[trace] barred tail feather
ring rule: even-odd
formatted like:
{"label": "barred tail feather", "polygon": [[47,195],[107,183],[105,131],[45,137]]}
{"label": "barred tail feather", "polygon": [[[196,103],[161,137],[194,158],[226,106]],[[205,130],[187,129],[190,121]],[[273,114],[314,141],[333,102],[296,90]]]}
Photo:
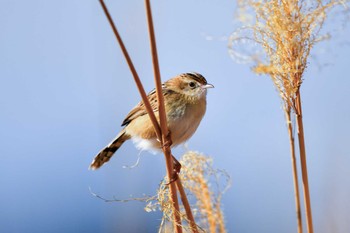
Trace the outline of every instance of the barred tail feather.
{"label": "barred tail feather", "polygon": [[120,147],[126,140],[130,139],[130,136],[125,133],[125,130],[122,130],[113,141],[96,155],[90,166],[90,169],[95,170],[101,167],[104,163],[108,162],[113,155]]}

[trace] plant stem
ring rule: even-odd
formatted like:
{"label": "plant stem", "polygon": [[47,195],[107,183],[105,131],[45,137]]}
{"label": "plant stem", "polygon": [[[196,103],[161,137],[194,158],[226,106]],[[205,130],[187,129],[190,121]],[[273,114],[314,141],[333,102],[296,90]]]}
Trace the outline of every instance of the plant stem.
{"label": "plant stem", "polygon": [[[167,168],[168,181],[171,181],[172,179],[174,169],[173,168],[173,158],[171,152],[171,136],[168,129],[167,124],[167,120],[165,108],[164,99],[162,88],[161,78],[159,66],[154,28],[150,0],[145,0],[146,10],[148,25],[152,58],[156,88],[156,92],[158,101],[158,110],[162,135],[162,147],[165,157]],[[179,190],[181,198],[185,207],[187,216],[191,219],[190,222],[194,224],[194,221],[189,204],[188,203],[187,198],[182,186],[180,178],[178,177],[175,185],[175,182],[170,182],[169,187],[170,194],[173,205],[174,224],[174,228],[177,233],[182,233],[182,226],[180,213],[178,200],[177,196],[176,183]]]}
{"label": "plant stem", "polygon": [[139,77],[130,57],[121,37],[119,34],[117,29],[112,18],[109,13],[108,9],[103,0],[99,0],[102,7],[106,16],[115,35],[118,42],[132,74],[135,82],[139,91],[143,102],[153,124],[157,137],[161,139],[161,133],[159,125],[156,119],[155,115],[149,102],[145,91]]}
{"label": "plant stem", "polygon": [[[114,33],[119,44],[130,69],[136,84],[141,96],[142,100],[145,105],[148,114],[154,127],[157,136],[161,143],[171,141],[167,133],[167,135],[162,134],[162,132],[157,120],[150,104],[148,100],[147,95],[145,91],[134,66],[130,57],[114,23],[105,4],[103,0],[99,0],[101,5]],[[177,225],[173,228],[175,228],[177,233],[182,233],[181,221],[180,216],[179,206],[176,193],[176,187],[174,183],[170,184],[170,189],[174,211],[174,216],[175,220],[174,224]],[[167,146],[163,147],[163,152],[164,150],[165,155],[170,154],[170,156],[166,156],[167,168],[169,180],[171,179],[172,171],[173,171],[172,166],[173,166],[170,149],[170,144],[166,143]],[[166,114],[163,110],[163,116]],[[164,111],[164,100],[163,103],[162,101]],[[159,82],[160,80],[160,76],[158,76]],[[163,132],[167,132],[167,130],[163,131]],[[155,78],[157,79],[157,75]],[[165,125],[166,128],[166,122]]]}
{"label": "plant stem", "polygon": [[288,131],[290,144],[291,158],[292,165],[293,181],[294,185],[295,203],[297,218],[297,225],[298,233],[302,233],[303,232],[302,225],[302,220],[300,202],[300,196],[298,180],[297,168],[295,152],[295,144],[293,132],[293,126],[291,120],[291,110],[290,106],[286,107],[285,106],[285,111],[286,119],[288,127]]}
{"label": "plant stem", "polygon": [[299,89],[296,94],[296,114],[298,129],[298,137],[299,145],[300,157],[301,167],[303,186],[304,194],[304,198],[306,217],[307,227],[308,233],[313,233],[312,213],[311,208],[310,191],[309,193],[308,175],[307,168],[306,155],[303,124],[302,115],[302,109],[300,91]]}
{"label": "plant stem", "polygon": [[193,233],[198,233],[198,229],[193,216],[187,197],[182,184],[180,177],[178,177],[177,181],[176,179],[176,184],[179,191],[182,202],[185,209],[186,214],[189,221],[190,228]]}

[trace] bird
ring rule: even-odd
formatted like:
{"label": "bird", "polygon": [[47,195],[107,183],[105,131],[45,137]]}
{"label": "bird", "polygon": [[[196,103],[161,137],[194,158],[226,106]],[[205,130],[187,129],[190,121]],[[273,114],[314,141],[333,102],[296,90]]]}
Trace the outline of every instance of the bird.
{"label": "bird", "polygon": [[[206,102],[207,89],[215,87],[211,84],[207,83],[207,80],[199,73],[192,72],[178,75],[170,79],[162,84],[162,91],[164,98],[164,102],[168,128],[171,134],[172,148],[187,141],[196,131],[206,111],[207,100]],[[152,123],[144,105],[143,101],[140,101],[127,115],[121,125],[123,128],[115,138],[95,156],[89,168],[95,170],[99,168],[104,164],[109,161],[114,154],[127,140],[131,139],[134,143],[137,149],[153,152],[161,151],[161,145],[158,139]],[[154,88],[147,96],[148,99],[159,123],[157,96]]]}

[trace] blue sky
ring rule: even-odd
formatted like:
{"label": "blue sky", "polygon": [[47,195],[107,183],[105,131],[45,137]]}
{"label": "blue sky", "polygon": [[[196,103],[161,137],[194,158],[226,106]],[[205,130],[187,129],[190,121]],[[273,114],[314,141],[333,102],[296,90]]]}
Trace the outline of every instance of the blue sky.
{"label": "blue sky", "polygon": [[[119,132],[121,123],[127,113],[140,99],[130,73],[98,1],[18,1],[2,0],[0,10],[0,141],[0,186],[0,228],[2,232],[156,232],[161,217],[161,213],[146,213],[143,209],[145,203],[106,203],[90,195],[89,188],[107,198],[125,199],[154,193],[165,172],[163,156],[143,152],[139,166],[133,169],[124,169],[124,165],[134,165],[138,154],[132,143],[126,143],[106,166],[96,172],[87,169],[93,157]],[[249,66],[235,63],[229,56],[226,38],[235,30],[234,15],[235,1],[152,1],[161,72],[163,80],[184,72],[197,71],[216,87],[209,91],[207,113],[195,135],[188,143],[189,148],[213,157],[215,167],[226,170],[233,180],[233,186],[223,197],[223,206],[228,232],[296,232],[296,225],[288,137],[281,102],[269,78],[253,74]],[[350,210],[349,156],[350,82],[348,73],[350,48],[347,39],[350,35],[348,28],[333,39],[315,47],[317,56],[309,60],[309,65],[302,88],[304,122],[315,232],[350,232],[350,224],[346,219]],[[106,1],[147,91],[153,88],[153,74],[143,1]],[[184,153],[184,148],[180,147],[173,151],[178,158]],[[207,36],[212,36],[214,40],[207,40]]]}

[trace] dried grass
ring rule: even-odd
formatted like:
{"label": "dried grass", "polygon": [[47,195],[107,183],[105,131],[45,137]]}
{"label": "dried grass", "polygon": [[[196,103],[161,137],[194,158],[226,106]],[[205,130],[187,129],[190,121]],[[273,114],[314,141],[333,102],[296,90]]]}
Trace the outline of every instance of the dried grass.
{"label": "dried grass", "polygon": [[[330,35],[322,36],[320,32],[329,14],[335,7],[341,5],[347,7],[347,1],[341,0],[330,0],[326,1],[316,0],[238,0],[239,9],[237,12],[237,18],[245,25],[230,36],[230,53],[232,57],[247,61],[251,61],[255,63],[253,71],[258,74],[266,74],[270,77],[283,101],[289,133],[296,203],[296,207],[298,226],[298,232],[302,233],[302,227],[300,209],[300,200],[298,186],[297,168],[295,162],[294,126],[290,122],[292,111],[296,116],[300,158],[307,228],[309,233],[313,233],[313,227],[311,205],[311,201],[309,189],[303,124],[302,117],[302,109],[300,93],[300,88],[303,81],[303,75],[307,66],[310,52],[316,43]],[[242,54],[242,48],[248,48]]]}
{"label": "dried grass", "polygon": [[[218,232],[222,233],[226,232],[224,217],[221,207],[221,199],[223,194],[230,186],[231,180],[227,173],[213,168],[213,163],[212,159],[197,152],[190,151],[184,154],[180,162],[182,165],[180,176],[184,187],[193,205],[191,205],[196,222],[200,232],[209,232],[214,233]],[[159,208],[163,213],[163,219],[159,232],[172,232],[172,225],[166,223],[174,221],[169,195],[169,191],[167,183],[168,179],[164,178],[157,192],[157,200],[150,201],[146,206],[146,210],[149,211],[155,210]],[[180,207],[181,217],[188,223],[183,207]],[[184,230],[190,232],[191,228],[189,224],[183,225]]]}
{"label": "dried grass", "polygon": [[259,1],[249,0],[238,0],[239,9],[237,15],[238,19],[243,23],[244,27],[231,35],[230,44],[231,55],[239,59],[243,56],[238,49],[238,45],[246,42],[255,43],[255,48],[250,51],[244,57],[249,59],[255,63],[253,71],[258,74],[265,74],[269,75],[273,82],[286,106],[296,109],[295,98],[298,90],[303,81],[303,74],[307,66],[308,60],[312,47],[318,42],[330,35],[321,35],[320,31],[331,9],[339,5],[346,6],[346,1],[342,0],[331,0],[327,1],[315,0],[263,0]]}

